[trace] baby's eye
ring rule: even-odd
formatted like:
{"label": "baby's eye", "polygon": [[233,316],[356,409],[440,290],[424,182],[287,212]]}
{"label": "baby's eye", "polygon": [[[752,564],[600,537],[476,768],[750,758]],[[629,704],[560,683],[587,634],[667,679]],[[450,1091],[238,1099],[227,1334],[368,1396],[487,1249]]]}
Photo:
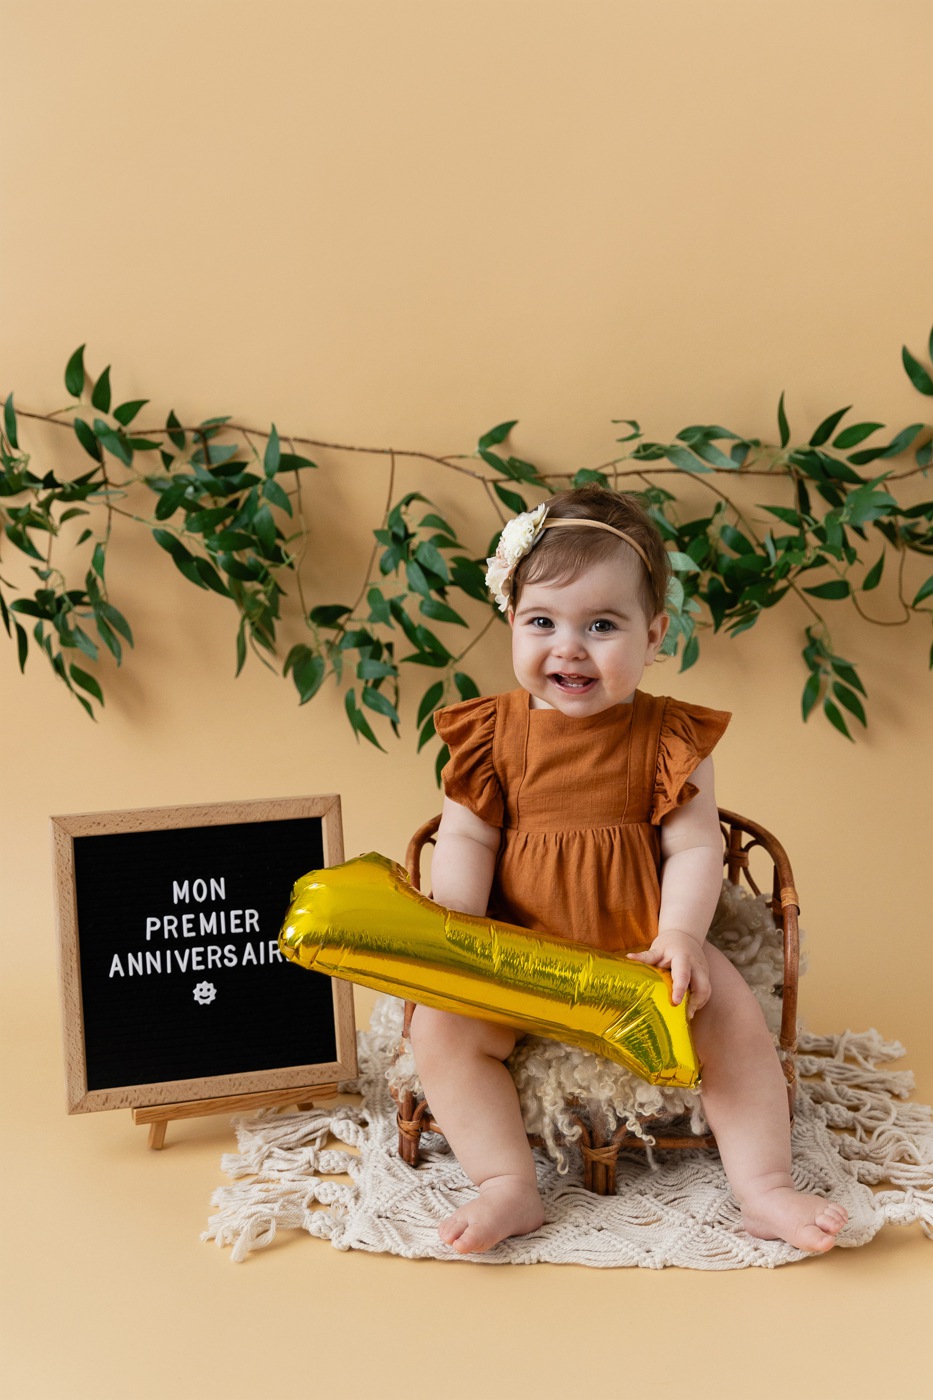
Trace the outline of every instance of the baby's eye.
{"label": "baby's eye", "polygon": [[547,628],[551,626],[551,620],[545,616],[536,616],[529,619],[529,623],[532,628]]}
{"label": "baby's eye", "polygon": [[593,630],[599,632],[605,632],[615,630],[615,623],[608,619],[597,619],[593,624]]}

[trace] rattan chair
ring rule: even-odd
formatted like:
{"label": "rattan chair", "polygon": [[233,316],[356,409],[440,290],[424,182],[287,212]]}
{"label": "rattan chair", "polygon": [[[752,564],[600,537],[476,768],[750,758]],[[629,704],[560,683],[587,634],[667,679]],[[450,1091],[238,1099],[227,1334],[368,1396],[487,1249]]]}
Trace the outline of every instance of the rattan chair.
{"label": "rattan chair", "polygon": [[[759,848],[766,869],[770,862],[770,909],[783,937],[784,968],[783,983],[775,990],[781,998],[781,1020],[778,1047],[787,1087],[789,1111],[793,1118],[796,1069],[798,972],[799,968],[798,898],[788,857],[776,838],[756,823],[723,809],[718,809],[724,845],[723,863],[726,876],[733,885],[745,884],[754,896],[762,893],[751,869],[750,853]],[[580,1136],[572,1141],[582,1154],[584,1186],[598,1194],[614,1195],[616,1166],[621,1149],[646,1146],[643,1140],[623,1125],[610,1132],[578,1100],[570,1100],[573,1123]],[[399,1154],[410,1166],[417,1166],[420,1159],[420,1139],[423,1132],[441,1133],[424,1099],[405,1089],[393,1092],[398,1108]],[[642,1120],[642,1127],[651,1135],[655,1150],[715,1148],[715,1140],[711,1132],[701,1136],[691,1132],[688,1115],[673,1119],[656,1117]],[[415,888],[421,890],[424,849],[433,844],[441,820],[437,815],[418,829],[410,841],[406,857],[409,878]],[[415,1003],[405,1002],[403,1036],[407,1038]],[[542,1146],[542,1139],[529,1135],[531,1146]]]}

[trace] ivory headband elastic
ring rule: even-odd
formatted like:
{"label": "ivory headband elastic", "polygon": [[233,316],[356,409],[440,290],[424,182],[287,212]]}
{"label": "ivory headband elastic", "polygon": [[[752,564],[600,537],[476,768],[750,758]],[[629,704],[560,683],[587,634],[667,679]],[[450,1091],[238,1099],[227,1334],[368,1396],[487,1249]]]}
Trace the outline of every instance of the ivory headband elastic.
{"label": "ivory headband elastic", "polygon": [[631,546],[640,557],[649,575],[652,576],[652,570],[647,555],[642,547],[628,534],[604,522],[580,518],[558,518],[545,520],[540,528],[545,529],[565,526],[570,527],[576,527],[597,528],[608,531],[616,535]]}

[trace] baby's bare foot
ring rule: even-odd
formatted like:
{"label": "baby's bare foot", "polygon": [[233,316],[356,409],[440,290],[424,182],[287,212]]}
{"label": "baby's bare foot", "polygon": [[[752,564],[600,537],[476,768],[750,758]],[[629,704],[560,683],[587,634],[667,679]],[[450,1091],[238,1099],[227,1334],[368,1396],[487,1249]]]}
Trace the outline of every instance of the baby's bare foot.
{"label": "baby's bare foot", "polygon": [[441,1240],[461,1254],[486,1252],[506,1237],[531,1233],[540,1227],[544,1220],[543,1204],[535,1185],[517,1176],[492,1177],[482,1184],[476,1197],[441,1223],[438,1230]]}
{"label": "baby's bare foot", "polygon": [[826,1252],[834,1246],[836,1236],[848,1220],[847,1211],[841,1206],[820,1197],[796,1191],[792,1186],[777,1186],[745,1200],[742,1208],[743,1222],[749,1234],[762,1239],[782,1239],[794,1247],[807,1252]]}

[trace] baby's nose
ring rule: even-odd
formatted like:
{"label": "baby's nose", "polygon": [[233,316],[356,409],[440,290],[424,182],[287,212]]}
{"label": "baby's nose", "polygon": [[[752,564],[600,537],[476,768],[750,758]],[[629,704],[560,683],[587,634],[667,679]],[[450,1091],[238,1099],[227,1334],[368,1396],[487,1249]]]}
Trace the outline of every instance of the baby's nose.
{"label": "baby's nose", "polygon": [[554,643],[554,651],[557,656],[563,658],[577,658],[586,654],[585,642],[579,635],[573,632],[569,632],[556,635]]}

